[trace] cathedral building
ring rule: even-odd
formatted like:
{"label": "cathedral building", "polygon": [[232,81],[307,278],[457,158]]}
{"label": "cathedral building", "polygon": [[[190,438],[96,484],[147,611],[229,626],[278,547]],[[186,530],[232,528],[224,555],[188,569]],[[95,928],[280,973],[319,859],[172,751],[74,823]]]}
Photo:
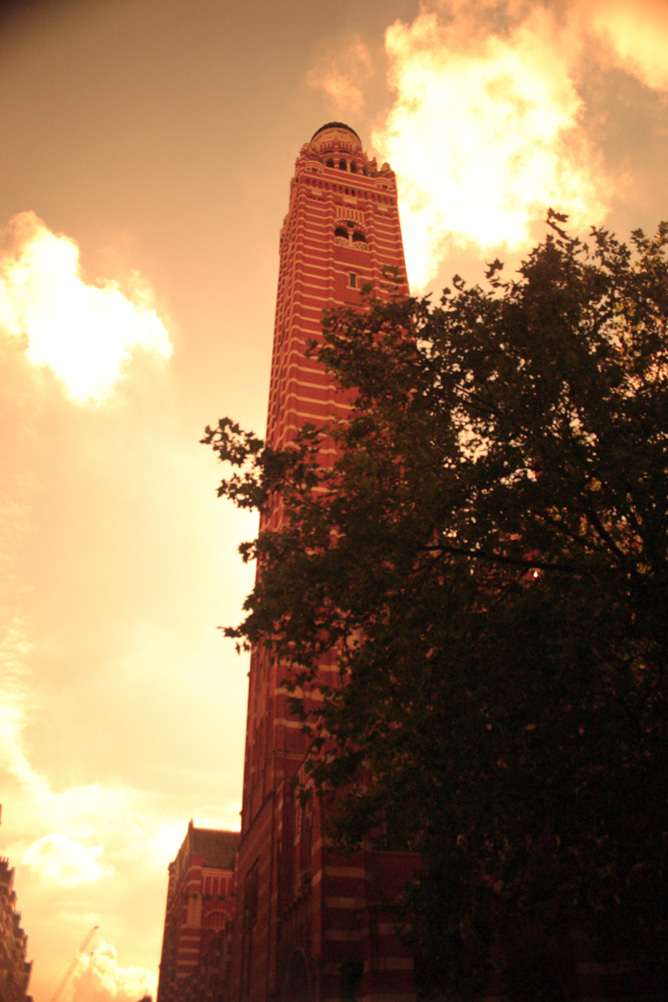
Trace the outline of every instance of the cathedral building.
{"label": "cathedral building", "polygon": [[[416,858],[407,852],[361,851],[351,856],[336,855],[325,837],[321,803],[316,796],[302,803],[295,794],[294,777],[303,778],[307,741],[300,721],[291,714],[284,679],[285,667],[278,664],[260,647],[251,654],[240,848],[236,863],[237,916],[231,946],[230,1001],[332,1002],[342,1000],[409,1002],[413,999],[412,957],[395,935],[395,921],[384,902],[399,894],[416,866]],[[300,150],[290,188],[289,208],[280,235],[280,262],[266,440],[277,448],[286,446],[305,423],[317,424],[346,413],[348,404],[317,361],[304,357],[308,341],[320,339],[324,308],[363,306],[363,289],[380,298],[408,292],[394,172],[368,158],[356,133],[343,123],[330,123],[320,128]],[[264,527],[280,528],[283,513],[278,505],[265,517]],[[337,672],[334,656],[318,668],[322,678]],[[321,454],[323,466],[337,458],[333,446]]]}
{"label": "cathedral building", "polygon": [[[286,669],[259,645],[251,653],[240,834],[194,828],[193,822],[170,870],[158,1002],[416,1002],[414,958],[396,934],[397,920],[391,909],[420,864],[417,856],[409,851],[365,848],[345,855],[336,852],[327,838],[326,803],[308,793],[307,772],[308,738],[290,707],[290,695],[284,683]],[[266,440],[277,449],[288,446],[304,423],[318,425],[334,417],[345,417],[350,404],[317,362],[305,354],[308,343],[321,341],[323,310],[339,307],[365,308],[364,290],[381,299],[408,293],[395,178],[389,166],[368,158],[355,131],[337,121],[321,127],[300,150],[290,188],[289,206],[280,235],[280,261]],[[576,930],[550,961],[555,968],[514,966],[534,979],[516,998],[584,999],[663,998],[641,971],[598,961]],[[318,666],[318,678],[328,685],[338,679],[335,651]],[[263,517],[260,527],[281,530],[284,512],[277,503]],[[323,467],[336,462],[336,446],[330,439],[318,456]],[[500,999],[502,986],[492,978],[482,997]],[[519,962],[524,951],[531,962],[530,943],[517,943]]]}
{"label": "cathedral building", "polygon": [[196,828],[191,819],[185,838],[175,859],[170,865],[165,920],[158,989],[158,1002],[201,1002],[205,999],[218,999],[222,997],[223,985],[227,975],[227,931],[234,917],[235,905],[233,890],[234,859],[239,843],[239,833],[212,829]]}
{"label": "cathedral building", "polygon": [[[191,821],[184,841],[170,869],[157,1002],[414,1002],[412,955],[396,936],[391,900],[399,896],[418,864],[414,853],[364,850],[343,857],[328,845],[323,807],[317,796],[301,800],[294,780],[305,781],[308,744],[301,721],[291,713],[284,669],[260,646],[251,652],[243,789],[241,833],[196,828]],[[355,131],[336,121],[320,128],[300,151],[291,183],[289,206],[280,235],[280,260],[266,440],[278,449],[287,446],[306,422],[317,425],[348,412],[347,398],[332,383],[322,366],[305,355],[308,342],[322,339],[323,310],[336,307],[364,308],[364,290],[381,299],[408,293],[394,173],[386,163],[380,167],[366,155]],[[264,518],[261,526],[280,530],[284,513],[277,503]],[[324,682],[338,673],[334,653],[317,670]],[[319,454],[322,465],[333,464],[337,455],[333,442]]]}

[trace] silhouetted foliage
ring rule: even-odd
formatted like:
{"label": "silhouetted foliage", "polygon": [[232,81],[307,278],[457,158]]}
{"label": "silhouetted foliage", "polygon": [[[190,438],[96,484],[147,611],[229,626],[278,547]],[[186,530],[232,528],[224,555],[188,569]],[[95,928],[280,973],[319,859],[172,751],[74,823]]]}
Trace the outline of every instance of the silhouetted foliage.
{"label": "silhouetted foliage", "polygon": [[[668,225],[653,240],[636,231],[630,248],[596,228],[588,245],[570,238],[552,213],[549,234],[508,281],[497,261],[487,269],[488,286],[468,288],[457,276],[438,304],[413,298],[327,314],[321,341],[310,349],[353,400],[349,419],[323,428],[305,427],[288,450],[276,451],[224,419],[205,439],[233,469],[218,491],[239,505],[265,511],[280,497],[286,521],[277,533],[264,529],[242,552],[262,568],[241,625],[225,632],[242,643],[267,643],[286,666],[296,696],[316,682],[319,660],[336,649],[342,684],[328,688],[316,715],[300,704],[312,738],[311,779],[321,791],[337,791],[332,834],[343,847],[396,837],[423,854],[421,879],[407,889],[406,908],[424,982],[465,997],[524,943],[532,956],[541,957],[575,931],[613,956],[658,963],[666,924],[666,776],[665,670],[668,647]],[[319,464],[319,446],[327,435],[337,440],[342,456],[330,469]],[[511,997],[522,998],[519,970],[533,970],[530,962],[505,980]]]}

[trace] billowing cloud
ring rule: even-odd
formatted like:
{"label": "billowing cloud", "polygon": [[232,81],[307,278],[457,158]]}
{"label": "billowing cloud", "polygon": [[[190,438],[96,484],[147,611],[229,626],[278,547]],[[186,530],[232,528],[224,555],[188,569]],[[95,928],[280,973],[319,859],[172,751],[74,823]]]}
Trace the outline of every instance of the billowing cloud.
{"label": "billowing cloud", "polygon": [[336,44],[336,49],[322,57],[308,75],[307,82],[312,88],[324,90],[336,115],[359,115],[362,111],[365,101],[364,86],[373,75],[372,59],[368,47],[358,38],[352,38]]}
{"label": "billowing cloud", "polygon": [[[0,703],[0,774],[14,779],[29,798],[36,811],[34,823],[43,829],[45,825],[73,832],[82,838],[99,828],[99,819],[120,814],[127,809],[127,794],[126,790],[104,788],[97,784],[77,785],[55,793],[46,777],[32,766],[25,739],[25,731],[37,707],[32,687],[33,681],[27,662],[34,648],[28,619],[17,614],[8,617],[0,638],[0,689],[2,696]],[[97,862],[98,847],[83,848],[75,840],[56,834],[47,834],[31,844],[23,853],[24,862],[42,870],[51,879],[72,883],[86,882],[106,872]]]}
{"label": "billowing cloud", "polygon": [[[28,619],[16,614],[5,615],[4,629],[0,635],[0,683],[2,694],[0,705],[0,769],[11,775],[36,798],[41,798],[47,789],[43,779],[31,768],[23,748],[23,732],[29,720],[30,700],[30,675],[25,663],[33,647],[30,637]],[[7,608],[0,608],[0,612],[7,613]]]}
{"label": "billowing cloud", "polygon": [[135,1002],[145,996],[156,997],[157,977],[154,972],[137,966],[121,967],[118,962],[116,949],[112,945],[102,941],[92,954],[82,957],[74,982],[71,998],[72,1002]]}
{"label": "billowing cloud", "polygon": [[115,280],[93,285],[86,284],[80,275],[79,248],[71,238],[52,233],[33,212],[24,212],[14,218],[4,236],[4,246],[0,253],[0,329],[25,340],[29,362],[37,366],[48,366],[64,384],[70,396],[78,402],[105,397],[122,374],[123,367],[137,347],[149,350],[164,358],[169,357],[172,350],[167,332],[154,307],[150,287],[135,273],[122,289]]}
{"label": "billowing cloud", "polygon": [[514,19],[488,16],[490,6],[509,13],[510,4],[442,5],[446,15],[423,11],[410,26],[397,21],[386,31],[386,49],[390,62],[390,83],[397,97],[384,125],[373,134],[373,144],[399,175],[403,234],[410,280],[417,285],[424,285],[452,245],[519,250],[533,242],[532,226],[543,219],[548,206],[568,213],[575,227],[601,222],[607,211],[608,190],[601,161],[581,126],[583,103],[576,86],[580,44],[578,35],[546,8],[534,6]]}
{"label": "billowing cloud", "polygon": [[38,839],[24,851],[22,858],[23,863],[39,871],[42,877],[48,881],[67,886],[92,883],[102,878],[112,876],[114,871],[110,865],[101,863],[99,858],[103,850],[103,845],[86,846],[77,840],[65,835],[54,833]]}
{"label": "billowing cloud", "polygon": [[668,6],[664,0],[642,0],[630,5],[627,0],[581,0],[578,12],[586,26],[609,47],[612,60],[651,89],[663,91],[668,90],[668,60],[666,56],[668,45]]}

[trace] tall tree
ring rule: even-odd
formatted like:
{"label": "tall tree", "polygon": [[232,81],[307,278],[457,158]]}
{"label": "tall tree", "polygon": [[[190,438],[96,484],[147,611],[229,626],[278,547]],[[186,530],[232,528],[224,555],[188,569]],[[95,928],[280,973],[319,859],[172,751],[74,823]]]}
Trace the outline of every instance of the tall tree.
{"label": "tall tree", "polygon": [[[290,448],[279,452],[225,418],[204,439],[232,469],[218,491],[239,505],[264,511],[279,498],[286,516],[281,531],[265,530],[241,549],[245,560],[258,559],[260,570],[242,624],[225,632],[242,643],[265,643],[281,659],[312,740],[310,776],[318,791],[337,795],[331,835],[343,846],[396,839],[422,852],[422,872],[405,893],[409,933],[423,962],[426,981],[464,997],[475,993],[493,965],[506,967],[510,997],[540,997],[516,972],[532,970],[526,955],[544,956],[576,930],[599,949],[657,964],[666,927],[667,795],[665,669],[668,650],[668,225],[651,239],[636,231],[629,248],[604,230],[594,230],[589,245],[569,237],[552,213],[549,233],[510,280],[502,280],[499,261],[488,267],[486,287],[468,287],[457,276],[435,307],[428,299],[369,300],[364,311],[340,310],[325,316],[322,340],[309,348],[352,400],[349,418],[319,428],[304,427]],[[315,714],[305,693],[318,682],[318,665],[335,651],[341,683],[327,688]],[[341,457],[330,469],[319,465],[319,451],[329,435],[340,445]],[[525,966],[513,962],[522,942]]]}

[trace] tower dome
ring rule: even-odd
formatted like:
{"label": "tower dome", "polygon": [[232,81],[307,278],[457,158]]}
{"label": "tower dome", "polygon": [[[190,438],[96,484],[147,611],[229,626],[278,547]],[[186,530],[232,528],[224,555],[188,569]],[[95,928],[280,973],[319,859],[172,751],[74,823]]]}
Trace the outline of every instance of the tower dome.
{"label": "tower dome", "polygon": [[317,154],[340,149],[352,153],[362,153],[362,144],[359,136],[354,130],[344,123],[338,122],[330,122],[319,128],[312,137],[310,143],[311,147]]}

